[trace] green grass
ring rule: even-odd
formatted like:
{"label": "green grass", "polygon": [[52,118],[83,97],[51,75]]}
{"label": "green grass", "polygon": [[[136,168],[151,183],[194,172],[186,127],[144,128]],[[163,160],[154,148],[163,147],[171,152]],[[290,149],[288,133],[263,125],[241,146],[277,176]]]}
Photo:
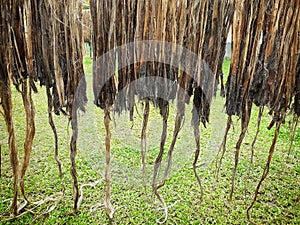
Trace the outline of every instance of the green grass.
{"label": "green grass", "polygon": [[224,75],[227,77],[228,73],[229,75],[230,67],[230,60],[225,59],[223,63],[223,67],[222,67]]}
{"label": "green grass", "polygon": [[[170,206],[167,224],[248,224],[246,217],[246,210],[252,200],[255,188],[261,176],[266,161],[274,130],[268,131],[266,128],[271,120],[266,111],[262,119],[262,127],[255,149],[255,154],[253,170],[248,181],[247,174],[252,140],[256,131],[256,121],[258,110],[254,107],[252,120],[242,147],[236,182],[236,191],[232,202],[228,201],[230,189],[230,181],[234,163],[234,147],[239,135],[239,126],[240,122],[236,117],[234,121],[235,129],[229,132],[227,149],[221,170],[219,182],[214,178],[215,166],[214,158],[225,127],[226,117],[223,112],[224,99],[217,96],[212,107],[211,121],[207,129],[201,128],[201,133],[202,162],[206,162],[206,166],[197,168],[203,183],[205,194],[201,203],[199,188],[191,168],[195,146],[190,124],[191,114],[191,106],[187,106],[185,122],[176,145],[171,174],[166,184],[160,191],[166,202]],[[112,120],[112,202],[115,208],[115,218],[112,224],[155,224],[157,219],[163,215],[161,211],[155,210],[161,207],[152,194],[150,185],[145,189],[141,186],[140,171],[140,144],[139,140],[142,120],[142,108],[140,103],[137,107],[139,113],[135,114],[134,122],[129,121],[128,112],[121,116],[113,115]],[[268,177],[263,184],[252,214],[253,219],[262,224],[300,224],[300,211],[299,197],[300,189],[300,130],[298,126],[289,161],[287,161],[290,135],[289,122],[292,118],[288,118],[286,124],[282,127]],[[94,187],[85,187],[83,201],[79,211],[76,215],[71,215],[73,206],[72,197],[73,192],[70,171],[69,149],[68,144],[71,132],[68,126],[68,118],[64,116],[55,116],[55,120],[59,137],[60,158],[62,162],[64,174],[63,182],[66,187],[66,194],[55,210],[46,215],[38,216],[49,209],[54,203],[44,204],[34,210],[36,214],[29,213],[6,224],[105,224],[109,223],[102,205],[105,194],[105,186],[103,181]],[[33,202],[52,196],[57,196],[62,190],[57,167],[54,158],[54,148],[52,131],[48,125],[45,91],[42,87],[34,97],[36,112],[36,135],[32,152],[30,166],[27,172],[25,184],[29,199]],[[80,114],[79,126],[80,130],[78,144],[77,167],[80,185],[102,179],[105,164],[104,157],[104,147],[105,131],[103,123],[103,113],[93,105],[91,89],[92,72],[92,63],[89,58],[85,58],[85,67],[89,91],[88,96],[90,100],[87,106],[87,112]],[[0,182],[0,224],[9,217],[9,202],[4,200],[12,198],[12,173],[10,165],[6,129],[2,116],[0,122],[0,143],[2,147],[1,158],[2,166]],[[147,170],[148,185],[150,183],[152,166],[159,149],[159,142],[162,121],[157,110],[152,107],[147,136],[148,143]],[[20,95],[15,92],[13,97],[15,124],[17,132],[19,154],[21,158],[25,127],[24,114]],[[170,145],[174,123],[175,112],[174,105],[170,112],[170,116],[166,149]],[[224,67],[224,72],[228,74],[230,62],[225,60]]]}

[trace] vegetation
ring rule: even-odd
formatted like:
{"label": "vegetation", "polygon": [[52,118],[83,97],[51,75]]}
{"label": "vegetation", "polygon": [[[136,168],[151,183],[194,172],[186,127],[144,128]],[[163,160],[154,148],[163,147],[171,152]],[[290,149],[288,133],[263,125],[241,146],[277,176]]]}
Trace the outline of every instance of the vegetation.
{"label": "vegetation", "polygon": [[[59,135],[59,152],[63,170],[63,186],[60,182],[58,169],[55,162],[52,129],[46,125],[48,121],[46,101],[47,97],[44,89],[39,89],[39,93],[33,95],[36,109],[36,136],[34,140],[31,161],[25,180],[27,196],[33,203],[26,208],[33,211],[7,222],[10,202],[13,196],[12,181],[12,174],[9,157],[6,132],[0,132],[1,158],[0,199],[0,223],[15,224],[109,224],[102,204],[105,196],[105,184],[103,179],[105,163],[104,158],[105,146],[103,142],[105,135],[105,129],[102,123],[103,112],[95,108],[92,101],[91,86],[88,90],[89,100],[86,113],[79,116],[79,127],[80,137],[78,143],[77,167],[79,186],[101,180],[96,185],[83,187],[83,201],[78,211],[74,216],[72,207],[73,195],[72,177],[69,171],[70,165],[68,144],[71,133],[67,117],[54,117]],[[231,203],[229,201],[230,185],[232,172],[234,165],[235,144],[239,134],[233,129],[229,131],[227,148],[218,181],[215,177],[215,159],[218,149],[217,145],[213,146],[213,151],[208,151],[210,137],[216,133],[216,129],[224,130],[226,120],[225,115],[220,116],[225,101],[217,95],[212,106],[211,122],[206,130],[201,128],[202,135],[201,144],[202,153],[201,162],[205,161],[207,152],[212,154],[213,158],[209,164],[201,164],[198,169],[203,182],[204,192],[204,198],[200,202],[200,190],[191,168],[195,146],[190,127],[191,107],[187,108],[187,117],[176,145],[171,173],[166,185],[161,189],[161,194],[169,207],[169,218],[166,224],[247,224],[246,210],[253,198],[254,191],[262,172],[273,137],[274,130],[266,130],[270,119],[266,111],[262,118],[261,132],[256,143],[253,168],[248,179],[248,172],[251,150],[251,144],[256,132],[256,120],[251,121],[241,150],[240,161],[237,171],[236,190]],[[142,121],[141,115],[135,113],[134,122],[129,122],[129,115],[114,116],[117,125],[112,126],[112,187],[112,202],[115,208],[113,224],[154,224],[164,213],[156,209],[161,207],[153,196],[151,186],[147,186],[145,190],[141,184],[141,179],[135,176],[141,171],[139,138]],[[300,128],[297,128],[289,158],[290,129],[289,125],[292,118],[288,117],[287,122],[282,127],[268,177],[263,184],[252,212],[253,220],[263,224],[300,224],[300,217]],[[159,148],[157,139],[161,130],[160,117],[157,110],[151,110],[149,119],[147,164],[151,169]],[[13,93],[14,116],[17,133],[17,140],[25,140],[25,128],[24,112],[19,94]],[[59,197],[65,185],[65,196],[49,214],[42,215],[53,207],[56,203],[50,201],[36,208],[34,203],[42,199]],[[85,68],[88,84],[90,84],[92,71],[91,59],[85,57]],[[4,121],[1,116],[0,125],[0,131],[6,130]],[[170,124],[174,124],[174,112],[171,107],[170,118]],[[223,68],[227,75],[229,68],[229,62],[225,61]],[[257,118],[258,108],[253,108],[253,118]],[[237,128],[240,121],[234,118],[233,123]],[[143,108],[138,104],[138,110],[141,114]],[[18,147],[22,156],[22,148],[21,143]],[[167,145],[171,140],[171,134],[167,139]]]}

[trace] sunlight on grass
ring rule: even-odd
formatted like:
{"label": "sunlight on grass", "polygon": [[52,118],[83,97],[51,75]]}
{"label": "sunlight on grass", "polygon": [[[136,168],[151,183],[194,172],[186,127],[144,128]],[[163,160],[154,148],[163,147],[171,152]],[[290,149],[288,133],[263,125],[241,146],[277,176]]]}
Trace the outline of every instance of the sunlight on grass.
{"label": "sunlight on grass", "polygon": [[[255,149],[255,156],[253,170],[247,180],[247,174],[251,149],[251,143],[256,131],[256,119],[258,111],[255,106],[249,129],[242,148],[234,198],[232,203],[228,202],[230,183],[234,160],[235,143],[238,138],[240,121],[235,117],[233,122],[235,129],[229,132],[227,150],[220,174],[220,181],[215,180],[215,165],[214,161],[207,166],[198,168],[204,186],[205,194],[203,201],[199,201],[200,191],[191,168],[195,146],[190,124],[190,116],[191,106],[187,106],[187,112],[185,125],[179,136],[174,155],[173,170],[166,184],[160,191],[168,205],[176,204],[169,209],[169,217],[168,224],[247,224],[245,212],[253,197],[254,190],[261,175],[266,161],[274,130],[267,130],[270,119],[266,111],[262,119],[262,128]],[[140,172],[140,139],[142,107],[138,103],[137,108],[139,112],[134,115],[134,122],[129,121],[129,114],[113,115],[112,144],[113,166],[112,202],[116,210],[114,224],[155,224],[158,217],[162,216],[162,212],[155,209],[161,207],[153,197],[150,185],[146,190],[142,188],[137,177]],[[252,213],[253,218],[263,224],[300,224],[300,211],[299,197],[300,189],[300,129],[297,129],[290,160],[286,162],[289,145],[289,122],[292,118],[288,117],[287,123],[282,128],[270,172],[269,176],[264,182],[257,202]],[[72,179],[70,174],[69,145],[70,131],[68,125],[68,118],[64,116],[54,116],[59,136],[59,144],[60,158],[63,164],[64,177],[63,181],[66,186],[66,196],[49,215],[42,216],[32,223],[39,224],[109,224],[103,208],[93,210],[93,206],[103,202],[104,194],[104,182],[100,183],[95,188],[89,187],[84,188],[84,199],[79,211],[75,216],[70,216],[73,204],[72,199],[73,194]],[[37,129],[30,166],[26,178],[25,184],[29,199],[33,201],[37,201],[57,193],[62,190],[54,157],[53,135],[48,124],[45,89],[40,88],[39,93],[34,95]],[[89,92],[89,101],[86,114],[80,115],[80,129],[78,144],[77,166],[80,185],[102,178],[105,164],[104,147],[105,132],[102,111],[94,106],[91,87],[92,77],[92,59],[85,56],[84,60]],[[8,216],[9,202],[2,202],[12,197],[12,175],[8,150],[6,129],[2,116],[0,122],[1,165],[0,192],[0,224],[2,215]],[[159,150],[159,141],[162,121],[157,110],[151,110],[148,134],[148,153],[147,162],[151,169]],[[13,98],[15,122],[17,133],[18,147],[21,155],[24,137],[24,114],[20,94],[15,91]],[[214,132],[211,121],[207,129],[201,128],[202,135],[201,146],[204,153],[211,134]],[[10,222],[12,224],[31,224],[36,215],[29,213]],[[166,147],[169,146],[173,130],[175,110],[173,105],[170,111],[169,127]],[[223,113],[224,99],[217,97],[213,106],[215,114]],[[226,78],[230,67],[230,60],[225,60],[223,70]],[[50,203],[37,208],[38,214],[46,211],[51,205]],[[227,116],[223,115],[218,123],[224,124]]]}

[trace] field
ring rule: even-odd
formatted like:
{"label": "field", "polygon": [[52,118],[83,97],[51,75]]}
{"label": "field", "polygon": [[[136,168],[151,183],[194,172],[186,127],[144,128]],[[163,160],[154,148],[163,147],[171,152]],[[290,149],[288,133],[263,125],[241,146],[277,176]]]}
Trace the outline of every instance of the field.
{"label": "field", "polygon": [[[26,211],[21,217],[9,220],[9,200],[13,197],[12,184],[12,173],[10,165],[6,128],[2,116],[0,120],[1,169],[0,186],[0,223],[6,224],[105,224],[109,223],[103,207],[103,200],[105,195],[103,173],[105,164],[104,151],[105,130],[103,123],[103,113],[93,105],[91,85],[89,85],[88,102],[85,113],[80,113],[77,164],[79,183],[82,187],[83,200],[78,213],[72,214],[73,200],[72,179],[70,173],[69,146],[68,142],[71,134],[67,116],[54,116],[59,136],[59,153],[64,173],[63,182],[60,182],[58,170],[54,157],[53,135],[48,122],[45,89],[41,88],[34,96],[36,111],[36,134],[29,167],[25,182],[27,194],[33,204],[27,207],[33,212]],[[231,178],[234,162],[235,143],[238,139],[240,122],[236,117],[233,122],[235,127],[229,132],[227,148],[218,180],[215,173],[216,157],[226,124],[226,116],[224,112],[224,100],[217,95],[214,101],[210,123],[206,130],[201,124],[201,142],[202,156],[198,169],[204,188],[204,198],[200,202],[200,190],[191,168],[195,146],[190,122],[191,118],[191,106],[186,110],[187,114],[175,150],[171,173],[166,185],[159,190],[169,207],[169,215],[167,224],[248,224],[245,211],[252,201],[255,189],[262,174],[272,140],[274,129],[266,130],[271,119],[266,108],[262,120],[261,129],[255,148],[253,170],[248,174],[252,141],[256,131],[258,109],[255,107],[247,134],[243,144],[237,174],[235,193],[232,202],[228,201],[231,185]],[[151,172],[155,158],[158,153],[162,121],[157,110],[151,111],[147,135],[147,185],[145,189],[142,184],[140,160],[140,136],[142,120],[142,107],[139,103],[132,123],[128,114],[112,116],[112,202],[115,208],[115,217],[112,224],[154,224],[163,214],[161,206],[151,192]],[[263,184],[251,215],[253,220],[261,224],[300,224],[300,128],[297,129],[294,141],[290,149],[290,131],[289,122],[293,119],[290,115],[281,130],[268,177]],[[24,137],[25,122],[21,96],[15,91],[13,101],[19,153],[21,157]],[[170,145],[174,123],[175,111],[173,106],[170,116],[166,149]],[[91,58],[85,57],[85,68],[88,84],[91,84],[92,76]],[[40,205],[35,205],[38,201],[50,197],[60,199],[64,185],[66,195],[58,202],[50,201]],[[227,75],[230,62],[226,60],[223,68]],[[57,202],[56,208],[52,210]]]}

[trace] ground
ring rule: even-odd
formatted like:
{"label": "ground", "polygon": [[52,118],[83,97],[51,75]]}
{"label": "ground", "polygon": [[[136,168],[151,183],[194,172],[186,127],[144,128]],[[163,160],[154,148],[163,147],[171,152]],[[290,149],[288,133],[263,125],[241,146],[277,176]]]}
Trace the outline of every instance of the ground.
{"label": "ground", "polygon": [[[195,146],[190,124],[190,117],[191,106],[187,107],[187,115],[176,146],[172,167],[172,171],[166,184],[160,191],[169,207],[169,215],[167,224],[248,224],[246,217],[246,210],[253,198],[255,189],[262,174],[275,128],[269,131],[266,128],[271,120],[266,109],[262,121],[261,132],[256,143],[253,168],[248,179],[248,171],[252,140],[256,131],[258,108],[254,108],[250,126],[243,144],[237,174],[235,194],[232,203],[228,201],[230,190],[230,181],[234,163],[235,142],[238,140],[240,120],[234,119],[234,128],[229,132],[227,149],[218,181],[215,176],[215,158],[225,127],[224,100],[218,96],[214,101],[210,123],[207,129],[201,127],[201,140],[202,158],[198,170],[204,186],[204,198],[200,202],[200,190],[191,168]],[[68,141],[71,135],[67,117],[63,116],[54,116],[59,136],[59,152],[64,174],[63,181],[65,188],[65,196],[50,214],[42,215],[54,205],[52,201],[33,209],[34,214],[29,212],[21,217],[5,222],[9,217],[9,201],[12,197],[12,174],[9,158],[6,129],[2,116],[0,120],[1,170],[0,187],[0,223],[19,224],[105,224],[109,222],[103,209],[104,189],[103,173],[104,165],[104,144],[105,134],[102,111],[94,107],[91,99],[88,104],[86,113],[81,113],[79,125],[80,129],[78,144],[77,168],[80,185],[93,183],[99,181],[95,186],[84,186],[83,191],[84,197],[78,213],[72,216],[72,179],[70,173],[70,165]],[[140,177],[140,144],[139,139],[142,120],[142,105],[137,105],[138,113],[135,114],[134,122],[130,122],[128,114],[112,116],[112,200],[115,210],[115,218],[112,224],[154,224],[163,214],[161,210],[156,210],[161,206],[153,196],[150,185],[143,187]],[[293,116],[289,116],[285,125],[282,127],[268,177],[263,184],[251,215],[253,220],[261,224],[300,224],[300,128],[297,129],[295,138],[290,151],[290,130],[289,125]],[[34,202],[47,198],[60,196],[62,188],[57,167],[54,158],[54,148],[52,132],[48,124],[45,88],[40,88],[38,94],[33,94],[36,110],[36,135],[32,152],[30,166],[27,172],[25,184],[29,199]],[[147,184],[150,184],[151,169],[159,148],[159,141],[162,122],[157,110],[151,111],[148,133]],[[24,138],[24,114],[20,94],[14,92],[13,98],[15,122],[19,150],[22,157],[22,142]],[[175,111],[171,108],[166,151],[170,144],[174,123]],[[91,59],[85,57],[85,68],[87,80],[91,84]],[[224,71],[228,73],[229,61],[224,62]],[[288,151],[292,152],[288,158]],[[89,99],[93,98],[90,92]]]}

